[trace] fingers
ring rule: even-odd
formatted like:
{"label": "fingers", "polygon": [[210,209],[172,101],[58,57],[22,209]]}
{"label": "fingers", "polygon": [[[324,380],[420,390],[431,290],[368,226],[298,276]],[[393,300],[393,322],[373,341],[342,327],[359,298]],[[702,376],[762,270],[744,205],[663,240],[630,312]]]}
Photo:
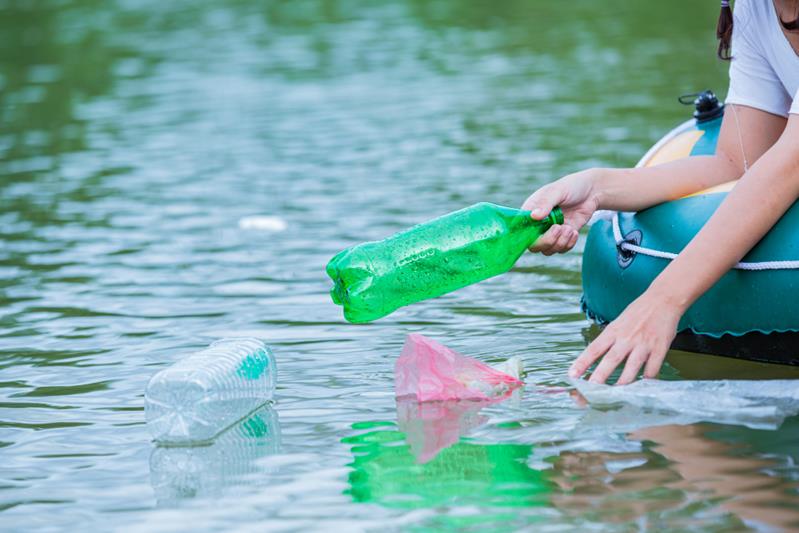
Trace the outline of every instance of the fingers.
{"label": "fingers", "polygon": [[554,225],[540,237],[536,241],[529,249],[532,252],[539,252],[547,256],[557,253],[563,253],[574,247],[579,237],[579,232],[571,226],[565,225]]}
{"label": "fingers", "polygon": [[623,385],[633,382],[643,367],[645,378],[656,378],[678,329],[679,320],[682,313],[680,308],[668,305],[657,295],[646,292],[627,307],[586,349],[574,362],[569,371],[569,376],[575,378],[584,374],[591,366],[601,359],[596,366],[589,380],[593,383],[604,383],[619,365],[626,360],[623,371],[615,384]]}
{"label": "fingers", "polygon": [[576,244],[576,239],[578,235],[578,232],[570,226],[564,225],[561,234],[558,238],[557,243],[553,246],[553,250],[558,253],[563,253],[569,250],[573,245],[572,243],[570,247],[570,244],[573,240]]}
{"label": "fingers", "polygon": [[574,230],[569,240],[565,251],[572,249],[576,244],[579,238],[579,232],[576,230]]}
{"label": "fingers", "polygon": [[642,342],[637,342],[633,339],[617,336],[613,331],[611,325],[593,342],[586,349],[574,362],[569,369],[569,377],[578,378],[584,374],[597,360],[601,359],[590,377],[589,382],[594,383],[604,384],[617,367],[626,359],[625,367],[615,385],[624,385],[632,383],[637,377],[642,368],[644,377],[651,379],[657,378],[671,343],[663,343],[655,348],[652,343]]}
{"label": "fingers", "polygon": [[623,385],[631,383],[636,379],[640,370],[649,357],[649,353],[646,347],[640,346],[636,346],[631,352],[627,359],[623,372],[615,384],[618,385]]}
{"label": "fingers", "polygon": [[534,242],[534,244],[528,249],[532,252],[539,252],[545,255],[552,255],[554,247],[560,238],[564,230],[562,225],[555,225],[550,228]]}
{"label": "fingers", "polygon": [[617,341],[607,352],[595,369],[588,382],[602,384],[606,382],[608,378],[613,372],[631,352],[632,346],[624,342]]}
{"label": "fingers", "polygon": [[569,370],[569,376],[572,378],[578,378],[582,376],[595,361],[605,354],[608,349],[612,346],[614,339],[613,334],[606,329],[603,333],[598,336],[583,352],[572,364]]}
{"label": "fingers", "polygon": [[653,351],[646,364],[644,371],[644,377],[651,379],[657,378],[668,350],[669,346],[661,347]]}
{"label": "fingers", "polygon": [[588,403],[587,399],[578,391],[574,389],[568,393],[573,400],[578,407],[587,407]]}
{"label": "fingers", "polygon": [[569,377],[576,378],[582,376],[601,357],[601,361],[594,370],[589,380],[592,383],[604,384],[616,368],[626,359],[624,370],[615,385],[625,385],[631,383],[636,379],[643,366],[644,377],[652,379],[657,378],[668,350],[668,346],[652,350],[647,344],[634,345],[623,339],[616,338],[607,328],[574,362],[569,369]]}
{"label": "fingers", "polygon": [[550,185],[541,188],[531,195],[523,204],[522,209],[531,211],[532,218],[540,220],[546,217],[552,210],[555,206],[562,202],[564,194],[560,187]]}

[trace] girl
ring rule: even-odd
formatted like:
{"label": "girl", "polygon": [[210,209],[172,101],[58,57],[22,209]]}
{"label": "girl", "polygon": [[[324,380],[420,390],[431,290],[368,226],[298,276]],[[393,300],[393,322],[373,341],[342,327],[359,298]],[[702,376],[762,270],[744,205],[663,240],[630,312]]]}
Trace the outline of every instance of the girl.
{"label": "girl", "polygon": [[603,383],[620,364],[625,364],[617,385],[633,382],[643,367],[645,377],[656,378],[683,313],[769,231],[799,196],[799,0],[737,0],[733,17],[728,0],[722,0],[718,28],[719,58],[731,61],[727,106],[715,155],[691,157],[653,167],[629,169],[592,168],[566,176],[534,192],[523,205],[537,220],[545,217],[556,204],[564,210],[565,224],[553,227],[530,249],[547,255],[566,252],[576,244],[579,230],[597,209],[636,211],[735,179],[740,180],[705,226],[637,299],[588,346],[569,369],[570,377],[581,377],[593,363],[599,361],[589,381]]}

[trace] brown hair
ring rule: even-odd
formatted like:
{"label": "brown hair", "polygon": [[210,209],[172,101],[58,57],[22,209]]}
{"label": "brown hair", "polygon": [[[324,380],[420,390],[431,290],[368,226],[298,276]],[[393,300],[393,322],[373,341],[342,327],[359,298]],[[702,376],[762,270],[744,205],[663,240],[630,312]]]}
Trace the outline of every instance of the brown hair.
{"label": "brown hair", "polygon": [[717,52],[717,56],[723,60],[731,60],[731,42],[733,27],[733,16],[729,1],[722,0],[721,5],[721,10],[717,24],[716,35],[719,42]]}
{"label": "brown hair", "polygon": [[[721,10],[717,24],[716,35],[719,42],[717,52],[718,57],[723,60],[729,60],[732,58],[731,53],[731,43],[733,28],[733,17],[729,0],[721,0]],[[783,21],[780,15],[780,24],[788,31],[799,31],[799,13],[793,21]]]}
{"label": "brown hair", "polygon": [[795,31],[799,30],[799,13],[793,21],[783,21],[780,16],[780,21],[783,27],[788,31]]}

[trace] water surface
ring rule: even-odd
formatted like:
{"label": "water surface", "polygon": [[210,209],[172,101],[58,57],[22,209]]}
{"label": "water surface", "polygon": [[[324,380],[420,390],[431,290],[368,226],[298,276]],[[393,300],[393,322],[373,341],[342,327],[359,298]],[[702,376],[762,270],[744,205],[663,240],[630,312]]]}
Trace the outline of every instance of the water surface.
{"label": "water surface", "polygon": [[[711,531],[797,525],[797,420],[788,420],[778,431],[707,424],[678,425],[639,413],[591,411],[563,391],[567,366],[584,346],[589,324],[579,310],[581,251],[555,257],[525,257],[511,273],[362,326],[347,325],[328,297],[323,265],[338,250],[481,200],[518,206],[536,187],[563,174],[593,165],[630,165],[666,131],[689,115],[675,96],[710,86],[725,93],[726,69],[713,58],[716,5],[692,2],[590,2],[435,0],[281,2],[68,0],[0,4],[0,325],[0,521],[5,529],[298,530],[580,528],[602,525],[612,530],[704,528]],[[152,447],[144,425],[143,389],[152,373],[220,337],[258,335],[274,346],[279,368],[278,404],[237,427],[212,449],[177,452]],[[490,406],[439,406],[429,411],[397,406],[392,393],[393,364],[408,332],[420,332],[488,362],[521,355],[528,370],[526,390],[507,402]],[[676,363],[665,371],[674,378],[682,372]]]}

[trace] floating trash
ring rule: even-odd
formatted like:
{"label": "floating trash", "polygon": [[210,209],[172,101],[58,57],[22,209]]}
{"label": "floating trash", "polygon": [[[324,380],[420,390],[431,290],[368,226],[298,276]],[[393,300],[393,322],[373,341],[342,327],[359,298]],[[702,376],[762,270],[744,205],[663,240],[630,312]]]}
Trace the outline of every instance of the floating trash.
{"label": "floating trash", "polygon": [[186,444],[207,442],[272,399],[276,383],[276,369],[274,357],[266,344],[256,338],[230,338],[215,342],[206,349],[188,357],[157,373],[148,383],[145,394],[145,412],[148,428],[156,442],[176,444]]}
{"label": "floating trash", "polygon": [[440,296],[509,271],[525,251],[554,224],[563,224],[563,214],[557,207],[542,221],[531,219],[530,212],[486,203],[480,203],[416,226],[380,241],[364,243],[339,252],[328,263],[326,271],[334,284],[330,294],[334,303],[343,306],[345,319],[353,323],[363,323],[381,318],[406,305]]}
{"label": "floating trash", "polygon": [[288,226],[287,222],[280,217],[276,216],[255,215],[243,217],[239,221],[239,228],[247,230],[255,230],[269,232],[281,232],[286,230]]}
{"label": "floating trash", "polygon": [[772,428],[780,425],[785,418],[799,413],[799,380],[702,380],[668,381],[646,379],[622,386],[616,386],[595,384],[582,380],[571,381],[581,395],[593,406],[629,405],[648,410],[682,415],[694,422],[699,421],[741,425],[754,428]]}
{"label": "floating trash", "polygon": [[515,358],[502,366],[507,372],[494,368],[475,359],[464,356],[437,342],[418,334],[410,334],[407,338],[401,354],[395,365],[395,390],[397,398],[412,397],[419,401],[472,400],[499,400],[507,398],[513,390],[524,384],[520,379],[521,367],[521,359]]}

